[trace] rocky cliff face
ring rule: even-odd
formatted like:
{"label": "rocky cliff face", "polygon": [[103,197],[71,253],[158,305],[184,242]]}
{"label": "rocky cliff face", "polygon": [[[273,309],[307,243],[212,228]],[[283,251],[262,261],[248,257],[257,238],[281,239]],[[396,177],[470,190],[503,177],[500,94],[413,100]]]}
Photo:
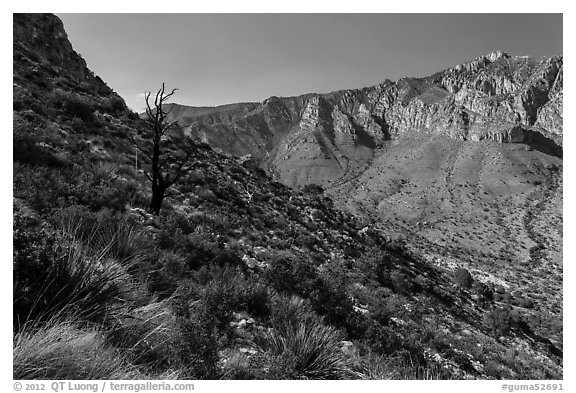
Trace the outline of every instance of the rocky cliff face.
{"label": "rocky cliff face", "polygon": [[31,56],[33,60],[38,60],[42,63],[50,63],[50,65],[60,67],[66,67],[70,74],[79,81],[81,81],[94,76],[88,69],[84,60],[74,52],[62,24],[61,20],[54,15],[48,14],[14,14],[13,32],[15,52],[25,56]]}
{"label": "rocky cliff face", "polygon": [[43,101],[47,100],[46,93],[61,92],[70,92],[78,95],[79,99],[89,99],[101,106],[110,106],[111,100],[114,101],[114,111],[128,111],[124,102],[100,77],[95,75],[87,66],[83,58],[74,51],[69,41],[61,20],[53,14],[13,14],[13,67],[14,81],[13,85],[14,101],[17,106],[30,107],[37,100]]}
{"label": "rocky cliff face", "polygon": [[424,78],[404,78],[394,82],[387,80],[377,85],[363,89],[340,91],[322,95],[308,95],[286,98],[273,97],[260,104],[252,103],[204,109],[204,113],[190,113],[186,116],[175,116],[191,136],[204,140],[230,154],[250,154],[262,160],[264,166],[277,174],[283,182],[293,185],[300,185],[315,181],[330,186],[341,180],[351,163],[359,166],[388,140],[413,132],[444,135],[460,140],[478,141],[487,139],[501,143],[534,143],[539,140],[553,147],[550,151],[561,155],[562,137],[562,104],[563,56],[546,58],[514,57],[502,52],[495,52]]}
{"label": "rocky cliff face", "polygon": [[561,140],[563,127],[563,66],[560,64],[560,69],[557,74],[553,85],[548,94],[548,101],[538,109],[537,116],[536,125],[560,137],[560,144]]}
{"label": "rocky cliff face", "polygon": [[[384,93],[378,87],[371,101],[376,113],[387,124],[393,135],[415,130],[445,133],[460,139],[476,139],[476,134],[469,135],[469,130],[478,124],[484,125],[490,122],[509,123],[511,128],[515,125],[528,127],[535,126],[540,112],[545,120],[538,124],[544,133],[551,132],[561,135],[561,111],[558,107],[558,95],[557,78],[561,78],[562,57],[543,58],[513,57],[501,52],[496,52],[428,77],[420,79],[403,79],[384,88]],[[504,135],[494,140],[507,141],[508,137]],[[498,128],[489,132],[493,136]]]}

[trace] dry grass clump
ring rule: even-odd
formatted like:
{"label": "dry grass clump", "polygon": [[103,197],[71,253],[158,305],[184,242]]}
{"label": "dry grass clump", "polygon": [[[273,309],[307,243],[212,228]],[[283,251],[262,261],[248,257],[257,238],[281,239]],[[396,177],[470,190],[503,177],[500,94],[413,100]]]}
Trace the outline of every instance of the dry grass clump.
{"label": "dry grass clump", "polygon": [[105,338],[101,331],[95,328],[85,330],[80,328],[74,323],[65,321],[37,329],[33,326],[29,325],[15,335],[13,345],[13,379],[53,379],[74,380],[87,379],[91,380],[106,379],[140,379],[144,378],[136,369],[126,362],[119,352],[105,343]]}

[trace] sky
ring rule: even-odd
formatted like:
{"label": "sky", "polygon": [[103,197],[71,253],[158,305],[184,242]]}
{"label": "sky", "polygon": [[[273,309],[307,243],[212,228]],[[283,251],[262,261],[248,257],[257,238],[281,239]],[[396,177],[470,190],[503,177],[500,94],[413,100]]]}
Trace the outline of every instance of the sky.
{"label": "sky", "polygon": [[194,106],[213,106],[237,102],[259,102],[271,96],[291,96],[312,92],[323,93],[336,90],[374,85],[386,79],[396,80],[402,77],[425,76],[500,49],[513,55],[548,56],[563,54],[562,14],[57,14],[62,20],[74,49],[87,61],[89,67],[123,98],[132,109],[142,112],[144,91],[156,91],[164,81],[168,89],[179,88],[171,102]]}

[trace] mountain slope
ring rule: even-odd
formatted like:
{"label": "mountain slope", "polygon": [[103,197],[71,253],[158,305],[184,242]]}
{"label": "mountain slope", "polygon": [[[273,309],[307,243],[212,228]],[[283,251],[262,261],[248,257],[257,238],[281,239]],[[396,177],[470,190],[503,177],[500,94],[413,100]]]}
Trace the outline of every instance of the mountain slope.
{"label": "mountain slope", "polygon": [[[382,227],[334,208],[334,201],[312,186],[298,192],[270,179],[254,160],[219,154],[205,144],[193,145],[194,167],[174,189],[157,218],[144,211],[150,199],[149,185],[140,169],[150,164],[141,158],[134,168],[134,148],[129,137],[147,126],[97,77],[92,75],[67,41],[61,22],[51,14],[15,15],[14,20],[14,230],[13,277],[14,379],[207,379],[438,378],[562,378],[562,333],[560,320],[550,313],[544,300],[513,291],[504,281],[486,280],[476,272],[435,263],[412,246],[393,239],[386,233],[396,230],[393,221]],[[233,118],[241,127],[252,127],[244,118],[264,119],[260,129],[238,146],[249,147],[255,137],[269,144],[269,123],[279,141],[302,123],[323,143],[318,154],[335,154],[332,147],[345,145],[323,120],[329,107],[319,98],[313,106],[297,98],[272,100],[261,113],[257,104],[234,104],[221,113],[210,108],[178,109],[178,116],[195,116],[215,126]],[[367,132],[365,144],[355,145],[347,139],[349,153],[371,148],[375,137]],[[293,119],[290,114],[300,108],[309,112],[305,119]],[[537,220],[529,220],[533,233],[542,223]]]}
{"label": "mountain slope", "polygon": [[[391,237],[404,239],[414,248],[441,264],[475,269],[480,275],[501,277],[512,289],[541,298],[557,318],[560,314],[562,278],[562,138],[563,56],[538,58],[495,52],[423,78],[404,78],[394,82],[388,80],[367,88],[285,98],[273,97],[263,102],[228,106],[221,117],[219,108],[210,108],[210,118],[200,116],[174,117],[190,136],[201,139],[229,154],[252,154],[273,177],[294,188],[309,184],[320,184],[341,208],[371,220]],[[533,288],[551,287],[547,296],[538,295]],[[236,149],[238,141],[244,141],[241,150]],[[538,272],[535,280],[532,271]]]}

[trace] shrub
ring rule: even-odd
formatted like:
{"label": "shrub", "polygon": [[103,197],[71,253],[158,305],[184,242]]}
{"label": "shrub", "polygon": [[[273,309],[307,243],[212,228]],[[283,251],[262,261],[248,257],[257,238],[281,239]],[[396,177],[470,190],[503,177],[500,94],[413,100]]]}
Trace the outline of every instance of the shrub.
{"label": "shrub", "polygon": [[15,163],[13,183],[14,183],[14,195],[15,197],[26,201],[28,205],[39,213],[45,213],[58,208],[66,189],[67,185],[65,179],[67,170],[54,170],[44,167],[34,167],[27,165],[22,165]]}
{"label": "shrub", "polygon": [[382,284],[390,284],[389,273],[392,266],[392,257],[389,252],[386,251],[377,246],[374,246],[362,254],[360,258],[357,258],[355,262],[356,268],[362,272],[368,279],[377,281]]}
{"label": "shrub", "polygon": [[34,303],[34,299],[39,295],[42,284],[41,277],[42,273],[48,270],[52,263],[57,257],[57,253],[55,244],[56,238],[50,228],[43,224],[35,217],[27,214],[15,204],[14,208],[13,247],[13,310],[14,326],[17,327],[27,319]]}
{"label": "shrub", "polygon": [[173,281],[177,281],[178,279],[185,278],[188,272],[188,268],[186,265],[186,258],[181,254],[176,253],[171,251],[163,252],[158,262],[159,266],[159,269],[169,277],[171,277]]}
{"label": "shrub", "polygon": [[483,319],[484,324],[488,326],[492,330],[499,335],[503,335],[509,332],[513,326],[514,322],[511,314],[512,310],[510,306],[503,307],[498,307],[491,310],[485,313]]}
{"label": "shrub", "polygon": [[322,195],[324,191],[323,187],[317,184],[310,184],[308,185],[307,185],[302,188],[302,192],[309,194],[313,196],[317,196]]}
{"label": "shrub", "polygon": [[58,154],[38,137],[27,133],[26,131],[19,130],[15,127],[13,138],[13,156],[16,161],[33,165],[45,166],[55,168],[63,168],[67,167],[71,164],[66,160],[62,154]]}
{"label": "shrub", "polygon": [[318,278],[315,266],[308,260],[304,258],[299,258],[289,252],[282,251],[277,253],[271,260],[269,268],[265,271],[264,275],[266,279],[274,289],[282,292],[295,294],[306,297],[315,289],[318,282]]}
{"label": "shrub", "polygon": [[213,326],[221,331],[226,330],[232,318],[232,313],[235,311],[244,310],[256,316],[266,316],[270,311],[268,290],[253,279],[247,279],[239,268],[236,268],[212,266],[209,272],[210,280],[201,291],[201,300],[198,306],[201,318],[209,325]]}
{"label": "shrub", "polygon": [[475,281],[472,285],[472,290],[479,296],[481,301],[485,301],[489,302],[489,301],[493,300],[493,290],[487,285],[479,281]]}
{"label": "shrub", "polygon": [[463,268],[459,268],[455,270],[454,275],[454,282],[463,288],[469,289],[473,287],[472,286],[474,282],[474,280],[472,276],[469,271]]}
{"label": "shrub", "polygon": [[119,114],[125,111],[126,110],[126,106],[124,102],[120,97],[116,96],[112,96],[105,101],[103,105],[103,109],[109,113],[114,114]]}
{"label": "shrub", "polygon": [[320,280],[316,285],[314,290],[309,296],[314,308],[317,312],[325,317],[327,322],[334,326],[346,328],[350,332],[356,333],[356,326],[352,326],[353,303],[347,291],[347,287],[348,281],[345,272],[347,270],[343,263],[330,263],[323,266],[319,273]]}
{"label": "shrub", "polygon": [[76,117],[86,122],[92,122],[94,119],[94,115],[93,110],[90,105],[86,103],[80,99],[72,99],[65,103],[64,110],[72,117]]}
{"label": "shrub", "polygon": [[59,89],[55,89],[48,98],[48,99],[54,108],[61,111],[71,118],[77,117],[85,122],[90,123],[94,121],[94,111],[91,105],[79,95]]}
{"label": "shrub", "polygon": [[400,334],[395,331],[395,329],[389,326],[384,326],[374,321],[370,321],[370,323],[365,334],[365,339],[368,345],[377,353],[390,355],[400,350],[405,347],[404,341]]}
{"label": "shrub", "polygon": [[[196,270],[204,266],[215,264],[222,267],[227,265],[232,266],[243,266],[242,261],[236,250],[227,248],[223,238],[216,235],[204,225],[200,225],[193,229],[186,226],[181,227],[174,222],[169,222],[168,227],[162,229],[159,235],[159,245],[162,249],[174,251],[186,256],[186,263],[189,269]],[[189,230],[193,231],[190,233],[184,233]]]}

